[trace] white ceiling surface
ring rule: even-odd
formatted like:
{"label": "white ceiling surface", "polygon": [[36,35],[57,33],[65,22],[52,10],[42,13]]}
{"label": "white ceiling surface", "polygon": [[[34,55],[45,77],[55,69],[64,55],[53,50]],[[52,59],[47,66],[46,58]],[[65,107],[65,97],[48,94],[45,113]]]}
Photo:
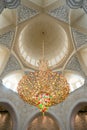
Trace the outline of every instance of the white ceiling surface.
{"label": "white ceiling surface", "polygon": [[72,71],[65,71],[64,75],[66,78],[70,86],[70,92],[72,92],[80,87],[84,85],[85,79],[84,81],[84,77],[81,76],[80,73],[79,73]]}
{"label": "white ceiling surface", "polygon": [[3,79],[2,81],[3,85],[7,87],[9,89],[14,90],[12,91],[17,92],[17,89],[18,83],[21,79],[23,77],[24,73],[23,71],[15,71],[11,73],[6,75]]}
{"label": "white ceiling surface", "polygon": [[2,73],[4,69],[4,68],[7,63],[9,56],[9,50],[5,47],[0,45],[0,73]]}
{"label": "white ceiling surface", "polygon": [[74,27],[78,29],[80,29],[80,31],[87,32],[87,29],[86,31],[87,27],[87,15],[84,11],[83,9],[79,9],[73,10],[71,8],[70,19],[70,24]]}
{"label": "white ceiling surface", "polygon": [[[34,23],[32,20],[32,24],[26,24],[21,31],[20,35],[19,36],[18,44],[19,48],[19,51],[25,60],[29,62],[33,60],[34,61],[30,63],[35,66],[36,66],[38,61],[40,59],[42,59],[43,55],[43,43],[44,45],[44,57],[47,61],[48,60],[50,66],[54,66],[52,65],[56,64],[64,58],[67,53],[68,45],[68,40],[67,35],[65,31],[62,27],[62,26],[57,23],[56,24],[54,20],[49,17],[45,15],[40,15],[42,16],[37,17],[37,21],[36,19]],[[54,63],[52,62],[53,60],[54,62]],[[36,65],[35,64],[36,62]]]}
{"label": "white ceiling surface", "polygon": [[12,24],[15,24],[16,21],[15,10],[4,9],[4,10],[0,15],[0,29],[1,29]]}
{"label": "white ceiling surface", "polygon": [[[42,28],[44,27],[44,33],[45,31],[50,34],[46,35],[48,38],[47,42],[52,41],[52,43],[47,44],[46,42],[45,45],[45,59],[47,56],[49,61],[50,57],[52,57],[52,59],[55,57],[57,57],[56,52],[57,50],[58,54],[59,56],[60,52],[62,52],[64,47],[68,48],[66,49],[72,49],[67,47],[69,35],[67,33],[64,29],[65,26],[65,29],[68,25],[70,29],[71,27],[84,33],[85,34],[87,34],[87,16],[82,9],[77,9],[79,10],[70,10],[69,15],[70,20],[69,18],[70,23],[68,24],[61,22],[62,24],[61,26],[60,24],[56,26],[57,22],[56,23],[52,23],[54,24],[54,28],[50,28],[51,20],[47,25],[43,23],[47,23],[48,22],[47,19],[43,19],[42,17],[41,23],[41,28],[38,23],[37,21],[37,26],[35,27],[35,22],[34,24],[33,22],[33,26],[28,25],[28,21],[26,22],[25,20],[25,26],[19,36],[19,38],[15,36],[16,40],[18,38],[21,43],[19,41],[19,46],[21,44],[25,52],[27,52],[26,56],[24,57],[30,56],[30,60],[31,59],[39,60],[41,53],[42,39],[36,37],[39,37],[38,33],[40,29],[43,30]],[[10,25],[13,26],[15,26],[15,28],[22,24],[23,23],[18,24],[17,21],[17,10],[13,10],[5,9],[1,15],[0,13],[0,35],[3,31],[3,33],[10,29]],[[20,80],[24,73],[26,66],[23,67],[23,62],[25,65],[25,61],[21,61],[21,59],[16,55],[17,57],[17,61],[18,59],[21,64],[23,69],[19,71],[15,71],[11,73],[8,73],[3,79],[3,84],[7,86],[7,87],[16,91],[16,88],[19,80]],[[84,84],[84,78],[79,74],[75,72],[66,70],[68,71],[64,71],[64,74],[67,79],[67,80],[71,86],[71,92]],[[1,46],[0,47],[0,57],[4,56],[3,57],[0,63],[0,70],[4,71],[3,70],[7,62],[9,56],[9,52],[14,54],[15,53],[13,48],[10,48],[12,49],[8,51],[8,49]],[[87,75],[87,46],[85,46],[85,48],[80,49],[78,53],[80,61],[81,65],[82,63],[82,68],[86,75]],[[32,2],[35,4],[45,8],[46,7],[51,10],[52,5],[54,6],[55,6],[54,3],[60,1],[58,0],[36,0],[27,0]],[[39,51],[38,56],[37,54],[35,58],[34,51],[35,49]],[[14,78],[16,84],[15,85],[14,87],[12,84],[12,78]],[[29,46],[31,46],[31,50],[33,47],[34,49],[32,54],[31,51],[28,50]],[[76,51],[75,45],[73,48],[73,53],[77,52]],[[56,39],[57,34],[53,32],[58,32],[58,36],[60,35],[60,37],[57,37],[59,39]],[[35,40],[37,43],[37,49],[34,45]],[[74,46],[74,41],[72,35],[71,35],[73,43]],[[52,56],[52,51],[53,51],[55,56],[53,57]],[[60,39],[58,43],[61,43],[57,45],[57,40]],[[54,45],[54,41],[55,41],[56,45],[55,47],[53,47]],[[55,48],[55,50],[50,50],[50,48],[54,48]],[[28,34],[26,36],[26,33],[29,33],[29,38],[28,36],[27,38]],[[74,86],[72,82],[72,81],[75,81]],[[14,40],[13,42],[13,46],[15,44]],[[37,16],[35,16],[35,19],[37,19]],[[23,56],[23,53],[21,53],[21,56]],[[56,51],[56,46],[58,47]],[[33,40],[32,37],[35,38]],[[27,39],[26,41],[25,43],[25,39]],[[21,52],[21,48],[20,46],[20,50]],[[47,49],[48,47],[48,51],[46,51]],[[31,68],[32,70],[32,66],[30,66]],[[10,87],[12,86],[15,88]],[[62,2],[62,1],[60,2],[61,4]],[[59,19],[58,23],[60,21]],[[31,40],[32,41],[32,45],[31,42]],[[71,43],[72,42],[68,43],[71,44]],[[48,6],[50,6],[51,4],[51,7]],[[26,42],[28,41],[29,43]],[[16,78],[19,77],[21,78]],[[35,28],[34,30],[34,26]],[[22,36],[23,34],[23,38]],[[53,34],[53,38],[52,36]],[[69,60],[68,58],[67,60]],[[1,71],[0,73],[2,73]],[[42,13],[42,10],[41,11]],[[33,21],[33,18],[32,19]],[[31,22],[31,19],[30,20]],[[35,37],[34,36],[35,34]],[[34,43],[33,41],[34,40]],[[57,69],[58,71],[58,68]]]}
{"label": "white ceiling surface", "polygon": [[48,6],[49,5],[59,0],[28,0],[42,7]]}

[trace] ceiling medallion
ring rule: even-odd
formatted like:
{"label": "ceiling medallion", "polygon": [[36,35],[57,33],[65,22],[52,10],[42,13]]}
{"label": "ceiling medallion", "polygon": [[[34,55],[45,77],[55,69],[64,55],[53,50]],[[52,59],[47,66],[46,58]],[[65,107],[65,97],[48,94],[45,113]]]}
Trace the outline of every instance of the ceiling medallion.
{"label": "ceiling medallion", "polygon": [[66,0],[66,2],[70,8],[74,9],[83,8],[86,13],[87,13],[87,0]]}
{"label": "ceiling medallion", "polygon": [[[62,74],[58,74],[58,72],[52,72],[52,71],[48,66],[48,60],[47,62],[44,58],[44,40],[43,43],[43,56],[41,60],[39,60],[39,70],[34,72],[30,72],[28,75],[24,75],[22,79],[19,81],[17,89],[18,91],[19,96],[26,102],[30,104],[35,106],[40,109],[41,112],[43,112],[43,115],[48,109],[48,108],[54,105],[58,104],[63,101],[65,100],[65,99],[69,94],[69,84],[68,84],[66,79],[65,78]],[[44,34],[44,32],[41,33]]]}
{"label": "ceiling medallion", "polygon": [[0,13],[5,9],[3,8],[13,9],[20,5],[20,1],[22,0],[0,0]]}

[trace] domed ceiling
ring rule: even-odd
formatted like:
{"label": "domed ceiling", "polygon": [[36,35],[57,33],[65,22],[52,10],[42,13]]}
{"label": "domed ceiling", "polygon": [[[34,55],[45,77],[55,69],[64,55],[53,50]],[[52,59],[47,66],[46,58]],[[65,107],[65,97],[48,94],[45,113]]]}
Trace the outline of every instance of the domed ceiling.
{"label": "domed ceiling", "polygon": [[[16,92],[16,88],[17,84],[21,78],[24,74],[33,71],[38,70],[38,63],[40,59],[44,56],[44,58],[48,61],[49,69],[50,67],[53,71],[57,71],[64,74],[68,81],[71,86],[71,91],[73,91],[77,88],[81,87],[85,83],[85,79],[87,75],[87,65],[86,61],[87,49],[87,16],[83,10],[83,9],[72,10],[66,5],[66,1],[62,0],[61,1],[61,2],[58,0],[54,0],[54,2],[50,0],[45,1],[37,0],[22,0],[21,4],[15,9],[12,10],[8,9],[4,9],[4,10],[0,15],[0,51],[3,50],[3,51],[0,55],[4,57],[0,65],[0,69],[1,81],[2,79],[4,85],[7,85],[9,89],[11,87],[13,83],[11,79],[11,77],[15,77],[15,89],[14,89]],[[74,80],[74,77],[78,79],[74,81],[76,82],[74,84],[70,81]]]}
{"label": "domed ceiling", "polygon": [[[17,29],[17,38],[15,42],[16,48],[15,50],[17,51],[19,56],[21,59],[21,60],[25,61],[25,63],[27,66],[32,65],[32,67],[34,67],[38,66],[38,63],[40,59],[42,59],[44,52],[44,57],[47,61],[48,59],[49,66],[53,66],[60,63],[67,56],[69,48],[68,37],[66,31],[62,25],[49,16],[45,14],[44,14],[37,16],[37,18],[33,18],[31,21],[27,21],[27,22],[20,25],[19,26]],[[44,45],[44,49],[43,51],[43,47]]]}

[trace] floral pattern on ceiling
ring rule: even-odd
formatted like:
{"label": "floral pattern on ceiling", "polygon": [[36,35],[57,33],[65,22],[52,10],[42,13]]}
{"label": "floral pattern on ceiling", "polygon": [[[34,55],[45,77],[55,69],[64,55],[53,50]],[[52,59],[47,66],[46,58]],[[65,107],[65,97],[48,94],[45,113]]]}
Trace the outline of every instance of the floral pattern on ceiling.
{"label": "floral pattern on ceiling", "polygon": [[[5,58],[1,65],[1,69],[0,78],[2,81],[1,83],[8,88],[10,88],[10,85],[12,90],[16,90],[17,85],[12,85],[15,79],[16,84],[18,81],[19,77],[17,78],[17,74],[21,75],[21,72],[19,71],[23,71],[23,73],[26,73],[34,71],[34,68],[32,68],[32,65],[27,66],[27,64],[25,64],[25,60],[22,59],[24,58],[19,57],[17,48],[19,44],[17,44],[16,40],[18,39],[18,35],[20,30],[17,30],[17,29],[26,25],[27,23],[30,24],[35,22],[35,26],[36,26],[36,22],[38,18],[44,19],[42,20],[47,19],[47,16],[58,24],[62,23],[61,24],[61,26],[65,29],[65,33],[67,33],[67,37],[71,39],[69,39],[70,52],[67,56],[67,61],[65,60],[61,65],[56,64],[57,58],[54,61],[53,58],[51,62],[50,63],[52,67],[55,62],[54,71],[60,71],[62,72],[69,71],[81,72],[79,73],[83,76],[84,74],[84,83],[80,86],[82,86],[85,84],[86,80],[85,80],[87,75],[86,71],[87,67],[85,61],[87,61],[87,60],[85,60],[87,52],[87,48],[86,43],[87,45],[87,35],[86,30],[87,32],[86,24],[87,26],[86,22],[87,20],[86,15],[83,10],[77,11],[80,9],[74,10],[76,9],[70,10],[70,8],[65,4],[67,3],[63,3],[63,0],[60,1],[62,2],[57,1],[56,5],[53,4],[47,8],[48,7],[44,7],[44,11],[42,15],[42,7],[39,7],[32,2],[32,6],[30,3],[30,0],[26,1],[28,2],[26,4],[25,0],[22,0],[21,5],[19,4],[18,8],[14,10],[9,9],[5,9],[1,14],[0,21],[0,43],[1,47],[4,46],[8,50],[8,54]],[[7,3],[7,4],[13,6],[13,3],[16,3],[16,0],[13,1],[12,0],[8,0]],[[80,84],[79,82],[76,82],[76,86],[74,87],[71,86],[73,90],[72,91],[76,90]],[[30,63],[34,63],[36,62],[28,57],[27,59]],[[80,54],[77,56],[78,51],[81,53],[82,59],[80,62],[79,56]],[[85,51],[84,48],[80,51],[78,50],[83,47],[84,46],[86,46]],[[1,0],[0,1],[0,5],[4,4],[5,3]],[[24,54],[23,52],[23,56],[27,57],[25,52]],[[55,32],[53,31],[52,30],[52,25],[51,28],[50,26],[51,30],[50,32]],[[64,39],[62,36],[63,42],[63,47],[64,45]],[[81,64],[83,65],[85,69],[82,68]],[[48,27],[48,26],[51,23],[47,24],[47,29]],[[11,8],[8,6],[6,6],[6,8]],[[18,42],[20,45],[21,46],[21,42]],[[14,20],[10,18],[14,17]],[[59,56],[58,50],[57,52],[58,56]],[[63,53],[61,53],[60,57],[61,57]],[[22,38],[23,36],[23,31],[22,33]],[[35,33],[35,37],[36,35],[38,33]],[[11,79],[14,77],[14,80]],[[2,56],[0,52],[1,58]],[[50,46],[49,47],[52,45],[50,44],[49,43]],[[50,50],[49,48],[47,51]],[[18,71],[19,73],[15,72]],[[72,75],[73,72],[71,72]],[[16,78],[17,80],[17,82],[16,82]],[[55,23],[53,26],[54,27]],[[54,44],[54,39],[53,42]],[[46,48],[45,51],[46,53]],[[4,84],[3,82],[4,79]],[[12,5],[11,4],[12,1],[12,4]],[[44,14],[44,18],[43,17]],[[79,18],[79,22],[78,20]]]}
{"label": "floral pattern on ceiling", "polygon": [[15,8],[20,4],[20,0],[0,0],[0,13],[5,9],[3,8],[7,8],[11,9]]}
{"label": "floral pattern on ceiling", "polygon": [[67,3],[70,8],[74,9],[83,8],[86,13],[87,13],[87,0],[66,0]]}

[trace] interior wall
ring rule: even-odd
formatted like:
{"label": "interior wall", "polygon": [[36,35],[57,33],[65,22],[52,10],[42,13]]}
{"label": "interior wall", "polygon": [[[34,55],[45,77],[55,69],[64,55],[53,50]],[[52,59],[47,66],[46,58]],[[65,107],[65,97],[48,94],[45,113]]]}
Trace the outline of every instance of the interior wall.
{"label": "interior wall", "polygon": [[[28,104],[27,104],[21,100],[17,94],[12,92],[12,91],[7,89],[0,84],[0,105],[2,104],[6,106],[6,108],[10,113],[12,117],[14,123],[14,127],[13,130],[25,130],[29,127],[29,123],[33,118],[34,117],[39,113],[39,110],[35,107]],[[71,126],[72,120],[72,115],[74,115],[74,112],[73,111],[77,112],[77,108],[78,104],[80,104],[86,102],[87,102],[87,87],[85,86],[83,87],[82,87],[71,93],[68,97],[64,102],[52,107],[48,110],[48,113],[52,115],[56,120],[58,123],[59,128],[60,126],[60,130],[73,130]]]}

